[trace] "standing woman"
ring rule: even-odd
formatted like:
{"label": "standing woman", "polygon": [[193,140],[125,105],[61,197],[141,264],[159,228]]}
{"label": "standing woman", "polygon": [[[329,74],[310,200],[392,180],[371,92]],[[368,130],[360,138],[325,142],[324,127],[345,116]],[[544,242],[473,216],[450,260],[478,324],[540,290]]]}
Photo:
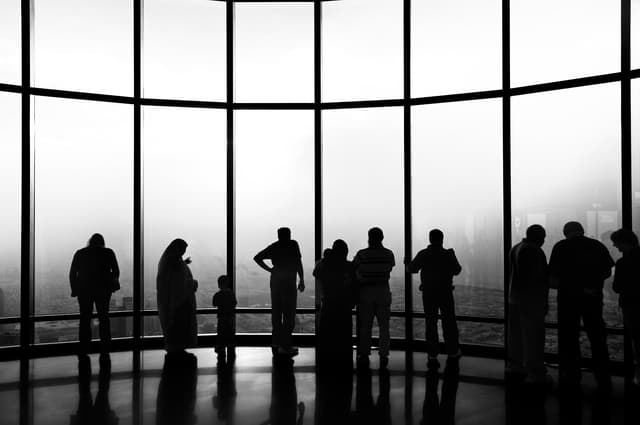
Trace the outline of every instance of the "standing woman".
{"label": "standing woman", "polygon": [[189,268],[190,258],[184,259],[182,257],[186,251],[187,243],[181,239],[176,239],[171,242],[162,255],[158,265],[157,286],[157,302],[160,321],[164,337],[165,348],[170,355],[184,353],[184,349],[197,346],[197,326],[195,292],[198,285]]}
{"label": "standing woman", "polygon": [[351,365],[352,359],[352,311],[355,301],[353,286],[355,275],[353,264],[347,260],[348,246],[343,240],[339,239],[334,242],[330,252],[315,268],[313,274],[320,281],[322,294],[319,329],[319,345],[318,349],[321,356],[330,358],[335,367],[337,358],[345,364]]}

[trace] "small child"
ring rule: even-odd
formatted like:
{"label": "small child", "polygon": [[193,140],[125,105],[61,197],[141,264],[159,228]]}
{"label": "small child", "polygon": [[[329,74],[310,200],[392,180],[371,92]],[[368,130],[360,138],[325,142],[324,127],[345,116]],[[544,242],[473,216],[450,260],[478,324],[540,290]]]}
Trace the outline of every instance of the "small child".
{"label": "small child", "polygon": [[235,356],[235,334],[234,329],[235,313],[235,309],[237,302],[235,295],[232,290],[229,279],[225,274],[218,278],[218,283],[219,291],[214,294],[212,301],[213,306],[218,308],[217,337],[216,352],[220,361],[224,361],[227,358],[232,361]]}

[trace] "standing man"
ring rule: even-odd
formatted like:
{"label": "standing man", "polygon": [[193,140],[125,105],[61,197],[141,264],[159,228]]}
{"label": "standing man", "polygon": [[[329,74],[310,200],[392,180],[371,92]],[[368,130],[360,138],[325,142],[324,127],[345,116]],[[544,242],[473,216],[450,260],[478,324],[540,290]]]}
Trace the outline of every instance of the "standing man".
{"label": "standing man", "polygon": [[[299,277],[299,283],[297,289],[301,292],[305,290],[303,270],[299,245],[296,241],[291,239],[291,231],[288,227],[278,228],[278,240],[261,251],[254,257],[254,261],[262,268],[270,273],[270,284],[272,307],[272,350],[274,354],[293,356],[298,355],[298,349],[292,345],[292,335],[295,325],[296,301],[296,273]],[[269,267],[263,260],[270,260],[273,266]]]}
{"label": "standing man", "polygon": [[443,249],[444,234],[440,229],[434,229],[429,232],[429,239],[430,245],[425,249],[419,251],[415,258],[407,266],[407,271],[411,273],[420,273],[421,284],[419,288],[422,293],[425,321],[426,338],[428,357],[428,367],[435,370],[440,366],[437,359],[439,348],[439,340],[437,324],[439,312],[442,316],[443,336],[449,361],[455,361],[461,356],[458,340],[458,329],[456,321],[453,291],[453,277],[459,275],[462,269],[457,259],[453,249]]}
{"label": "standing man", "polygon": [[384,247],[382,243],[384,237],[383,232],[380,228],[375,227],[368,230],[368,247],[359,251],[354,258],[354,266],[359,286],[358,304],[359,324],[359,335],[357,360],[358,366],[364,367],[368,366],[373,322],[374,316],[377,320],[379,328],[379,346],[380,365],[382,369],[387,368],[390,343],[389,325],[390,321],[391,294],[389,285],[390,273],[395,264],[395,260],[392,251]]}
{"label": "standing man", "polygon": [[526,375],[525,382],[535,384],[551,384],[551,379],[544,364],[545,320],[548,308],[549,277],[546,256],[541,248],[545,242],[546,232],[542,226],[536,224],[527,228],[525,238],[510,250],[510,264],[508,333],[509,345],[507,372]]}
{"label": "standing man", "polygon": [[75,252],[70,269],[69,276],[72,297],[77,297],[80,311],[79,337],[80,345],[80,357],[86,356],[90,350],[91,334],[91,321],[94,305],[97,311],[99,323],[99,332],[101,343],[101,349],[100,362],[108,362],[111,337],[109,314],[109,306],[112,293],[120,289],[119,280],[119,268],[114,252],[105,246],[105,241],[103,235],[95,233],[91,236],[87,246]]}
{"label": "standing man", "polygon": [[605,323],[603,319],[603,281],[611,275],[611,269],[614,263],[607,249],[601,242],[584,236],[584,229],[579,222],[567,222],[562,230],[566,239],[559,242],[553,247],[549,264],[552,282],[558,288],[558,334],[561,383],[577,385],[581,378],[580,365],[581,354],[579,341],[580,329],[580,319],[582,319],[591,346],[594,375],[601,390],[611,391],[611,379],[608,369],[609,356],[606,337]]}

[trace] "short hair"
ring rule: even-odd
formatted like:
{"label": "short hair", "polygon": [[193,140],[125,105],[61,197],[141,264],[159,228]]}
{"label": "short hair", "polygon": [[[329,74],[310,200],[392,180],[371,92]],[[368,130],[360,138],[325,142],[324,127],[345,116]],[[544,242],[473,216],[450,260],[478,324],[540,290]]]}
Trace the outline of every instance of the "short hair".
{"label": "short hair", "polygon": [[368,237],[371,242],[378,243],[382,242],[383,238],[384,240],[383,230],[377,227],[374,227],[368,230]]}
{"label": "short hair", "polygon": [[101,234],[97,233],[94,233],[90,238],[88,242],[88,246],[91,247],[105,247],[105,242],[104,238]]}
{"label": "short hair", "polygon": [[542,226],[538,224],[533,224],[526,229],[526,238],[529,239],[533,240],[544,239],[546,236],[546,232],[543,226]]}
{"label": "short hair", "polygon": [[227,288],[230,287],[230,280],[227,275],[220,275],[217,281],[219,286]]}
{"label": "short hair", "polygon": [[632,231],[628,229],[620,228],[622,229],[617,230],[612,233],[610,237],[613,243],[617,244],[621,243],[631,245],[637,247],[639,243],[637,235]]}
{"label": "short hair", "polygon": [[346,259],[348,252],[348,246],[345,241],[341,239],[338,239],[333,242],[332,249],[332,254],[335,258],[340,259]]}
{"label": "short hair", "polygon": [[442,244],[444,239],[444,235],[442,231],[438,229],[432,229],[429,233],[429,242],[433,244],[440,245]]}
{"label": "short hair", "polygon": [[565,224],[563,228],[563,233],[565,237],[566,237],[571,234],[575,233],[584,234],[584,229],[582,225],[578,222],[574,221],[570,221]]}
{"label": "short hair", "polygon": [[331,255],[332,251],[332,249],[331,248],[327,248],[323,250],[322,258],[327,258]]}
{"label": "short hair", "polygon": [[282,227],[277,230],[278,239],[281,240],[287,240],[291,239],[291,232],[290,228],[286,227]]}

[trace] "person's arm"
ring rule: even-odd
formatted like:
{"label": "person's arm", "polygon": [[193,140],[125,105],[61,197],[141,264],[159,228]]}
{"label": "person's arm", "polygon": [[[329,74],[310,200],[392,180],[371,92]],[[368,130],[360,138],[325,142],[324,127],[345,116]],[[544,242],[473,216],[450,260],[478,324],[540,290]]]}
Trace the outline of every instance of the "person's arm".
{"label": "person's arm", "polygon": [[600,243],[600,247],[602,252],[603,265],[602,276],[602,280],[606,279],[612,275],[612,268],[615,264],[608,250],[604,244]]}
{"label": "person's arm", "polygon": [[456,276],[460,274],[462,270],[462,268],[455,254],[455,251],[451,248],[449,251],[451,255],[452,263],[452,272],[453,276]]}
{"label": "person's arm", "polygon": [[260,267],[266,271],[270,273],[272,272],[273,268],[274,267],[270,267],[263,261],[266,259],[271,259],[270,250],[271,245],[254,256],[254,260],[258,265]]}
{"label": "person's arm", "polygon": [[112,272],[114,279],[119,279],[120,275],[120,272],[118,264],[117,259],[113,250],[109,250],[110,252],[111,262],[111,266]]}
{"label": "person's arm", "polygon": [[71,290],[71,297],[77,297],[78,283],[77,269],[78,267],[78,252],[76,252],[73,257],[72,262],[69,273],[69,278]]}
{"label": "person's arm", "polygon": [[299,277],[298,291],[302,292],[305,290],[304,277],[304,272],[302,263],[300,250],[298,245],[296,242],[297,256],[297,273]]}
{"label": "person's arm", "polygon": [[419,251],[416,255],[413,260],[407,263],[406,264],[405,269],[407,273],[418,273],[420,270],[422,263],[422,251]]}
{"label": "person's arm", "polygon": [[550,288],[558,290],[560,282],[559,259],[560,254],[557,243],[552,249],[551,256],[550,256],[547,270],[548,274]]}
{"label": "person's arm", "polygon": [[621,266],[622,261],[618,260],[615,267],[615,272],[613,281],[612,286],[613,291],[618,294],[622,293],[623,287],[623,280],[622,275],[623,277],[624,268],[625,267]]}

